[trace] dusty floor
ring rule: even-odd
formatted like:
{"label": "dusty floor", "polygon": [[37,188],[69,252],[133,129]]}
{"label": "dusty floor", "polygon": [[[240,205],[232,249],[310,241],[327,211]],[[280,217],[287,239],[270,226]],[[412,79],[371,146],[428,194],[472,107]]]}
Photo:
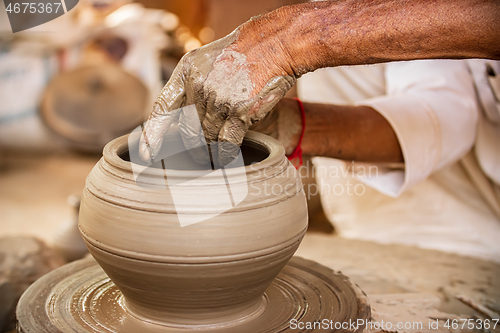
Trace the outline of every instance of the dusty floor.
{"label": "dusty floor", "polygon": [[[296,255],[313,260],[351,277],[370,297],[376,320],[393,317],[397,312],[404,312],[410,316],[450,318],[454,317],[437,311],[477,318],[500,317],[500,265],[479,260],[433,251],[397,245],[382,245],[369,242],[342,239],[329,232],[329,227],[323,227],[315,220],[315,228],[307,234]],[[100,157],[95,155],[66,154],[45,156],[32,156],[8,154],[4,152],[0,156],[0,236],[24,234],[37,236],[50,244],[58,226],[73,215],[73,210],[67,202],[67,197],[72,194],[80,194],[84,185],[85,178]],[[417,332],[413,330],[392,330],[396,332]],[[425,330],[421,332],[442,332],[439,330]],[[461,330],[442,330],[448,332]]]}

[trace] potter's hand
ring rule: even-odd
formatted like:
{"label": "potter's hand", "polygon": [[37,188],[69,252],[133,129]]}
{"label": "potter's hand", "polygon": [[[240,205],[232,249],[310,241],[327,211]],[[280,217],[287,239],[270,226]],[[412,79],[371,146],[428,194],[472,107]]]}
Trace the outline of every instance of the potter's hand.
{"label": "potter's hand", "polygon": [[[185,145],[196,162],[203,164],[210,161],[206,149],[191,149],[203,145],[202,130],[207,143],[219,141],[233,143],[218,145],[218,159],[220,164],[227,164],[236,156],[246,132],[252,124],[263,118],[291,87],[296,79],[286,59],[278,41],[269,34],[264,37],[256,36],[252,33],[259,30],[254,28],[245,32],[246,25],[255,23],[251,20],[238,28],[228,36],[186,54],[177,66],[172,76],[159,95],[154,105],[153,110],[144,129],[140,145],[140,155],[147,162],[159,152],[164,134],[175,119],[179,119],[179,128]],[[188,115],[178,108],[195,105],[197,112]]]}
{"label": "potter's hand", "polygon": [[302,122],[301,113],[298,102],[295,99],[284,98],[277,103],[277,104],[263,119],[250,127],[250,130],[257,131],[270,136],[276,139],[284,146],[286,155],[290,155],[294,151],[298,144],[302,130]]}

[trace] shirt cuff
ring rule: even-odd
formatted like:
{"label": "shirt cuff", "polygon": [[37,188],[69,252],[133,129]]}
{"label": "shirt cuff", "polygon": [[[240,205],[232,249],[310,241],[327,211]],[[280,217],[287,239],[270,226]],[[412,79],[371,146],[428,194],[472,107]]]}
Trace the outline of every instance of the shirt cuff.
{"label": "shirt cuff", "polygon": [[388,168],[381,168],[376,176],[370,175],[357,177],[360,181],[386,195],[393,197],[397,197],[406,190],[429,176],[438,165],[441,153],[441,131],[439,122],[431,107],[419,98],[410,94],[402,94],[395,96],[383,96],[363,101],[357,104],[372,107],[386,119],[392,127],[399,141],[404,159],[404,170],[396,170]]}

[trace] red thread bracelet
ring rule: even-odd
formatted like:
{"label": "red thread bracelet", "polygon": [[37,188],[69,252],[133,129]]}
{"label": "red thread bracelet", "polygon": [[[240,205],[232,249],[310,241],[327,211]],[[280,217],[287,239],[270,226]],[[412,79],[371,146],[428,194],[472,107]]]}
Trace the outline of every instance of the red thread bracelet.
{"label": "red thread bracelet", "polygon": [[[294,99],[298,102],[300,111],[301,111],[302,125],[302,129],[298,144],[297,146],[292,153],[288,157],[288,158],[297,169],[303,164],[303,159],[302,155],[303,153],[301,145],[305,131],[306,122],[305,117],[305,112],[304,107],[302,102],[299,98],[295,97]],[[293,160],[298,158],[299,162],[297,166],[294,162],[293,161]]]}

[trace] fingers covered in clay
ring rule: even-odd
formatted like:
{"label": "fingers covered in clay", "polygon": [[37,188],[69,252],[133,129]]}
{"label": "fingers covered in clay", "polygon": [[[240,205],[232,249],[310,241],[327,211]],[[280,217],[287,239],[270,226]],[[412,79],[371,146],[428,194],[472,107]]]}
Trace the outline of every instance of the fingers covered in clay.
{"label": "fingers covered in clay", "polygon": [[283,98],[286,93],[293,85],[296,81],[295,77],[289,76],[280,76],[271,78],[257,96],[255,105],[253,105],[251,114],[252,124],[264,118],[279,101]]}
{"label": "fingers covered in clay", "polygon": [[244,137],[249,127],[249,122],[244,120],[240,118],[229,118],[224,124],[220,132],[219,133],[218,140],[220,144],[218,146],[218,160],[221,165],[225,165],[229,164],[238,156],[239,150],[239,146],[241,146]]}
{"label": "fingers covered in clay", "polygon": [[179,130],[185,147],[197,164],[206,164],[210,163],[210,158],[205,136],[203,132],[198,113],[195,105],[188,105],[190,106],[183,107],[179,116]]}
{"label": "fingers covered in clay", "polygon": [[154,104],[152,112],[144,127],[139,146],[139,156],[146,162],[151,162],[161,148],[163,136],[170,127],[174,120],[178,120],[178,113],[173,113],[169,112],[179,109],[182,105],[185,99],[185,83],[184,62],[181,60],[171,77],[158,96]]}

